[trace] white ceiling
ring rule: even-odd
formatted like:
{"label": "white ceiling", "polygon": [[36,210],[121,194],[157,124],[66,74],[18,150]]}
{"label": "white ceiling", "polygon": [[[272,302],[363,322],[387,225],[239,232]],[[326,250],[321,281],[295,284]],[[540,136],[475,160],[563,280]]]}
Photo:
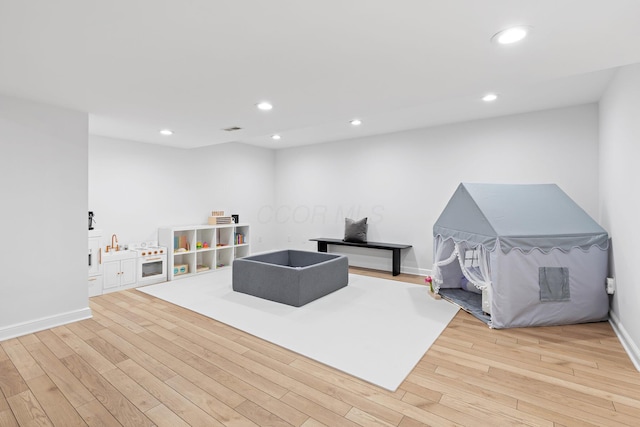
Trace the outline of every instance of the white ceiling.
{"label": "white ceiling", "polygon": [[[275,148],[294,146],[597,101],[617,66],[640,62],[640,0],[166,0],[0,0],[0,93],[90,112],[90,134],[189,148],[234,141]],[[489,40],[498,30],[521,23],[534,27],[528,39],[516,46],[497,46]],[[255,103],[268,99],[275,107],[270,113],[256,110]],[[479,100],[487,92],[499,92],[500,98],[490,105]],[[355,116],[364,121],[357,129],[348,123]],[[168,138],[157,132],[166,127],[176,132]],[[238,125],[242,131],[226,132],[221,129]],[[274,132],[283,135],[279,142],[269,138]]]}

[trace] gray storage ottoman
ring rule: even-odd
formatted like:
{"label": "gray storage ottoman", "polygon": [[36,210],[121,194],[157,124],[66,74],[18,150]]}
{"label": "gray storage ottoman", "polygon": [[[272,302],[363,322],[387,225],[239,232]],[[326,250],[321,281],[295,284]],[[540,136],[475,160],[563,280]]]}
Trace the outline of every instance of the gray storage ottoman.
{"label": "gray storage ottoman", "polygon": [[348,282],[348,258],[342,255],[294,250],[283,250],[236,259],[233,262],[232,272],[233,276],[232,282],[233,290],[239,292],[281,303],[299,307],[346,286]]}

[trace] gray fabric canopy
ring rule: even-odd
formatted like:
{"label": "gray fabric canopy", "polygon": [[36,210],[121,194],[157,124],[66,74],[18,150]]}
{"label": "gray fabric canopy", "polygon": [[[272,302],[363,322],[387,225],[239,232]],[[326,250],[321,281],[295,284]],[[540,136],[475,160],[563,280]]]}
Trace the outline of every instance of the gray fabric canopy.
{"label": "gray fabric canopy", "polygon": [[515,248],[528,252],[535,248],[547,252],[555,248],[568,251],[575,247],[587,250],[594,245],[606,250],[608,246],[608,233],[555,184],[518,185],[514,184],[481,184],[461,183],[433,227],[434,237],[439,235],[446,239],[451,238],[456,242],[466,242],[474,246],[481,245],[492,252],[498,243],[505,254]]}

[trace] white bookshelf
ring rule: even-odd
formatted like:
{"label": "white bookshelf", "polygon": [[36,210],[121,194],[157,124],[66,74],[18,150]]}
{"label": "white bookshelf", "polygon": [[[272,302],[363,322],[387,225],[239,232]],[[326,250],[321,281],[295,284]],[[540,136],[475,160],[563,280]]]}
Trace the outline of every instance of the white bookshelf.
{"label": "white bookshelf", "polygon": [[221,269],[230,268],[234,259],[250,255],[249,224],[238,224],[180,226],[176,227],[161,227],[158,232],[159,244],[168,248],[167,266],[168,280],[172,280],[195,275],[209,273]]}

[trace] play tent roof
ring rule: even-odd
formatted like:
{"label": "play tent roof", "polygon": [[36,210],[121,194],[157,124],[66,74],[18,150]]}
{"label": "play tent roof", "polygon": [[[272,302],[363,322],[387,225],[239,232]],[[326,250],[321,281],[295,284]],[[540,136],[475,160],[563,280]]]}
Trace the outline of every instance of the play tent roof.
{"label": "play tent roof", "polygon": [[528,252],[536,247],[546,252],[554,248],[568,251],[576,246],[586,250],[595,244],[604,249],[608,246],[608,233],[555,184],[516,185],[512,184],[481,184],[461,183],[453,195],[433,227],[434,236],[440,235],[444,238],[452,238],[457,242],[468,242],[473,246],[482,245],[492,252],[499,240],[501,249],[506,253],[515,248]]}

